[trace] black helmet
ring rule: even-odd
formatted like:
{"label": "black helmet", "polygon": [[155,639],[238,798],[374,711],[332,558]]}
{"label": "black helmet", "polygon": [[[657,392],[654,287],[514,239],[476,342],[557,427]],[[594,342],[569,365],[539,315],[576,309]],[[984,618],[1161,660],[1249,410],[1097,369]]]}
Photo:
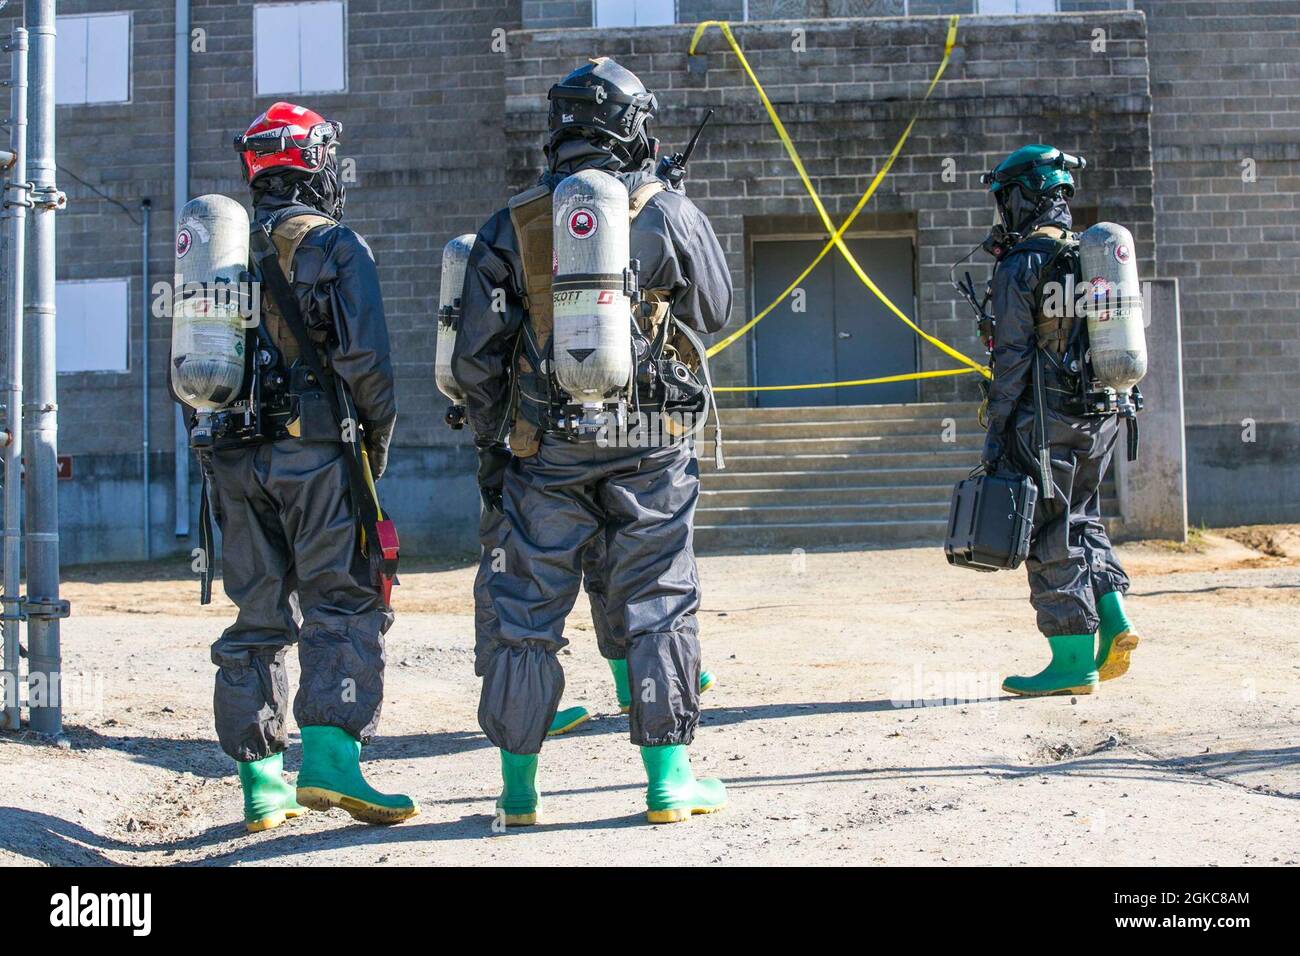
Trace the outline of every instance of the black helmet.
{"label": "black helmet", "polygon": [[646,124],[658,109],[657,99],[633,73],[607,57],[599,57],[568,74],[548,91],[550,142],[552,146],[566,135],[577,135],[608,145],[630,165],[636,165],[653,156],[657,144],[647,133]]}

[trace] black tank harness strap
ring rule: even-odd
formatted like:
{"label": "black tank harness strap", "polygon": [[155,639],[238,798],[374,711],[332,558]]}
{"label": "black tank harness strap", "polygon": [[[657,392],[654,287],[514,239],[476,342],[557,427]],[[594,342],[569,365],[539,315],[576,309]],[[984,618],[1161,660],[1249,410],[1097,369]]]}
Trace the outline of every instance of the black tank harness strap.
{"label": "black tank harness strap", "polygon": [[203,470],[199,514],[199,543],[200,557],[203,563],[200,573],[200,606],[210,605],[215,572],[215,562],[212,508],[210,498],[210,480],[207,466],[201,463]]}

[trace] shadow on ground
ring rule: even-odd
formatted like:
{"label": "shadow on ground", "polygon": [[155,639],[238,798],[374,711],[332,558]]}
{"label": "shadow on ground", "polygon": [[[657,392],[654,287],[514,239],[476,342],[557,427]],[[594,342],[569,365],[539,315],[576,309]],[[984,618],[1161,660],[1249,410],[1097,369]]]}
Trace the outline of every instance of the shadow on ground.
{"label": "shadow on ground", "polygon": [[[188,772],[201,777],[224,777],[234,772],[230,760],[221,752],[214,739],[180,738],[104,734],[91,728],[68,726],[64,732],[73,750],[108,750],[124,753],[134,760],[178,772]],[[851,715],[937,707],[978,705],[1011,698],[987,698],[968,701],[922,700],[912,708],[900,708],[889,699],[855,701],[763,704],[740,707],[703,708],[701,716],[702,728],[727,726],[744,722],[833,715]],[[493,745],[477,730],[457,730],[403,735],[381,735],[365,748],[362,756],[366,761],[436,757],[487,749]],[[548,746],[562,746],[565,739],[586,736],[629,733],[626,715],[597,715],[568,734],[548,740]],[[295,734],[290,737],[286,758],[287,769],[295,769],[300,755],[300,738]],[[7,739],[20,745],[41,746],[50,743],[34,734]]]}
{"label": "shadow on ground", "polygon": [[[350,823],[326,832],[297,830],[292,823],[263,836],[249,836],[237,820],[180,840],[129,842],[101,835],[78,824],[38,811],[6,806],[0,808],[0,829],[6,850],[48,865],[118,865],[139,854],[211,853],[194,862],[202,865],[265,862],[314,851],[484,838],[491,833],[491,818],[484,814],[467,814],[456,820],[439,823],[414,822],[392,827],[371,827]],[[1235,778],[1300,766],[1300,746],[1252,750],[1244,749],[1185,757],[1156,757],[1128,751],[1122,746],[1103,746],[1093,753],[1042,765],[1020,765],[995,762],[941,766],[855,768],[725,778],[732,791],[803,784],[985,777],[1007,780],[1052,776],[1173,782],[1192,777],[1207,787],[1220,783],[1244,786]],[[616,830],[641,825],[641,814],[552,826],[542,824],[531,833],[559,829],[578,831]],[[639,789],[639,784],[550,790],[552,796],[575,796]],[[489,803],[491,794],[429,801],[433,805]],[[1280,790],[1250,785],[1255,792],[1287,799],[1300,799],[1300,789]],[[859,702],[856,711],[881,702]]]}

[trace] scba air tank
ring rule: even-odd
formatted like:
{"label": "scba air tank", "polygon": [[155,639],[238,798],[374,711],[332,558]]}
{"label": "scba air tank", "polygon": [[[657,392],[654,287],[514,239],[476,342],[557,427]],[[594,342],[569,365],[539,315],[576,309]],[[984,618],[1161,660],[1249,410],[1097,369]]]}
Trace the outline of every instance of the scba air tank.
{"label": "scba air tank", "polygon": [[446,421],[453,429],[463,426],[465,396],[455,380],[450,367],[461,316],[461,301],[468,259],[475,240],[475,234],[465,234],[452,239],[444,248],[442,259],[435,366],[435,382],[438,388],[453,404],[446,414]]}
{"label": "scba air tank", "polygon": [[1128,229],[1113,223],[1103,222],[1090,227],[1079,236],[1079,252],[1082,277],[1087,289],[1087,324],[1093,373],[1101,384],[1125,394],[1144,377],[1147,369],[1144,308],[1133,239]]}
{"label": "scba air tank", "polygon": [[205,417],[240,397],[245,371],[246,334],[250,324],[250,303],[240,283],[249,261],[249,217],[243,206],[231,198],[214,194],[194,198],[183,207],[177,228],[175,252],[171,379],[174,390],[184,402]]}
{"label": "scba air tank", "polygon": [[631,313],[628,293],[629,245],[629,197],[626,187],[613,175],[597,170],[583,170],[564,179],[553,193],[553,239],[555,270],[552,287],[554,375],[562,388],[581,404],[600,403],[629,386],[632,374]]}

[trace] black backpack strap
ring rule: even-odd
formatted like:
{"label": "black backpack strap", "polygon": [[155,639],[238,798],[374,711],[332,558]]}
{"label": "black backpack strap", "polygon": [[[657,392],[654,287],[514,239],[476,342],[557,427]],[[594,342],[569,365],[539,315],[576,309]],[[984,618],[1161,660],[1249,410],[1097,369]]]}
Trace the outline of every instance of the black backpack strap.
{"label": "black backpack strap", "polygon": [[215,563],[213,525],[213,518],[210,498],[211,492],[211,482],[207,467],[201,466],[203,473],[199,514],[199,539],[200,555],[204,563],[200,575],[200,605],[210,605],[215,572]]}
{"label": "black backpack strap", "polygon": [[254,223],[250,236],[250,243],[257,272],[299,345],[300,357],[318,380],[333,412],[341,441],[348,447],[344,455],[352,499],[357,509],[357,519],[369,545],[366,550],[376,585],[382,587],[382,579],[396,577],[397,555],[387,557],[380,546],[384,538],[380,528],[382,518],[365,469],[357,420],[343,382],[322,367],[315,344],[310,338],[296,298],[281,268],[269,225]]}

